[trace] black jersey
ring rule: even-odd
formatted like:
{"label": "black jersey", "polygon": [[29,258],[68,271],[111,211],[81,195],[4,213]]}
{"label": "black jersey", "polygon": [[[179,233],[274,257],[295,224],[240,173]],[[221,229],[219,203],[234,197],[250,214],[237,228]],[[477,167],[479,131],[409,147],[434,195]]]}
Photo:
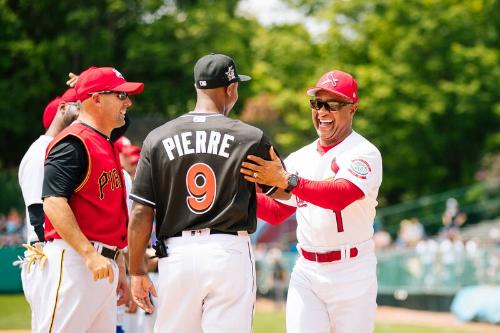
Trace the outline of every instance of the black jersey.
{"label": "black jersey", "polygon": [[[184,230],[211,228],[218,231],[229,232],[245,230],[252,234],[256,228],[256,193],[254,184],[245,180],[240,172],[241,164],[249,153],[269,160],[270,142],[260,129],[227,117],[221,114],[189,113],[168,122],[154,130],[145,138],[130,198],[135,201],[156,208],[156,236],[161,239],[173,236]],[[263,188],[264,191],[269,190],[268,186]]]}

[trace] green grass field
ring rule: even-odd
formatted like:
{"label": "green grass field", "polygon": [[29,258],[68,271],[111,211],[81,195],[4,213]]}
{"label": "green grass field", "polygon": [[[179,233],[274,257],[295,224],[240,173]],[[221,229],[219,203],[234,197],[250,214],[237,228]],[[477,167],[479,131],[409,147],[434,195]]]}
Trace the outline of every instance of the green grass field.
{"label": "green grass field", "polygon": [[[0,309],[2,309],[2,314],[0,317],[0,330],[5,329],[29,329],[30,325],[30,320],[29,307],[25,300],[23,295],[0,295]],[[285,317],[283,311],[267,312],[257,311],[254,323],[254,333],[285,333]],[[375,332],[380,333],[467,333],[467,330],[454,329],[415,325],[397,324],[391,324],[377,323]]]}
{"label": "green grass field", "polygon": [[[456,329],[434,327],[430,326],[411,325],[405,324],[376,323],[375,333],[469,333],[469,331]],[[285,317],[284,312],[265,313],[257,311],[254,323],[254,333],[285,333]]]}

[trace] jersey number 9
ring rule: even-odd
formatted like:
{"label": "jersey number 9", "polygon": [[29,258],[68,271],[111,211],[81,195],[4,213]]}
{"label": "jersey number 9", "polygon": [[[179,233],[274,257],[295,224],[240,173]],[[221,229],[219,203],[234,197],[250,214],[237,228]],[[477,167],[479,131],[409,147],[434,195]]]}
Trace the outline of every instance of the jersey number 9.
{"label": "jersey number 9", "polygon": [[189,194],[186,198],[186,202],[189,209],[196,214],[202,214],[210,210],[214,204],[216,193],[216,179],[214,171],[209,165],[202,163],[196,163],[191,166],[187,172],[186,177],[186,182],[187,190]]}

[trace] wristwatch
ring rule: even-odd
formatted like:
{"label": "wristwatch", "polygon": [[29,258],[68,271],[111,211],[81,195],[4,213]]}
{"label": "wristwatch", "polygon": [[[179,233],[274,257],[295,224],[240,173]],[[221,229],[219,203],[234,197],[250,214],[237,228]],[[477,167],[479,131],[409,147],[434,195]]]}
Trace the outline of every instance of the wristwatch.
{"label": "wristwatch", "polygon": [[289,174],[288,182],[288,186],[285,190],[286,193],[289,193],[297,186],[299,177],[295,174]]}

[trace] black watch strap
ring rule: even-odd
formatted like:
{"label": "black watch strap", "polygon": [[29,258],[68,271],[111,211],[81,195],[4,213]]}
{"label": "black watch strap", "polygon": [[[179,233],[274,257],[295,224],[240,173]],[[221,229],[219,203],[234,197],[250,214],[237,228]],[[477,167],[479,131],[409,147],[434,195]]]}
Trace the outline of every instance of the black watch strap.
{"label": "black watch strap", "polygon": [[297,185],[298,183],[298,179],[299,177],[295,174],[290,174],[288,180],[288,185],[286,189],[285,190],[286,193],[290,193]]}

